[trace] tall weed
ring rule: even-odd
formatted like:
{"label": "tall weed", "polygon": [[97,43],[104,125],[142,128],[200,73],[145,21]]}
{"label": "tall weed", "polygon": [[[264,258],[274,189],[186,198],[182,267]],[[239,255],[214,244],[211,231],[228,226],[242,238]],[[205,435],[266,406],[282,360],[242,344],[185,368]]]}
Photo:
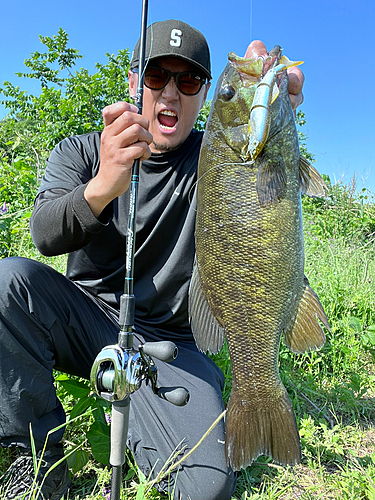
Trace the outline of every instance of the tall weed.
{"label": "tall weed", "polygon": [[[375,357],[375,208],[373,196],[367,192],[356,192],[354,183],[348,186],[339,184],[332,186],[327,178],[329,190],[327,200],[303,199],[305,249],[305,272],[312,287],[316,291],[325,310],[331,327],[331,332],[326,331],[326,343],[320,351],[296,356],[292,354],[281,343],[280,360],[282,375],[287,387],[291,390],[300,418],[306,412],[313,413],[317,419],[332,414],[332,407],[343,419],[373,418],[375,407],[372,399],[375,393],[375,381],[373,365]],[[301,394],[307,397],[301,401]],[[320,407],[320,414],[315,408]],[[293,393],[293,386],[297,392]],[[310,400],[311,404],[304,402]]]}

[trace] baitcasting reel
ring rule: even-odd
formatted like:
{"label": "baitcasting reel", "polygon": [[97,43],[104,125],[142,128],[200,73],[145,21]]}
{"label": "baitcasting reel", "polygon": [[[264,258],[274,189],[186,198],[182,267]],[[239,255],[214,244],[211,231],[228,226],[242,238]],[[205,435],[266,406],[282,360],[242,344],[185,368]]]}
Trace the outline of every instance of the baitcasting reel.
{"label": "baitcasting reel", "polygon": [[133,350],[133,332],[121,330],[119,334],[118,344],[105,347],[97,356],[92,366],[90,378],[91,384],[98,395],[110,402],[112,407],[111,426],[111,436],[110,463],[112,467],[112,479],[111,500],[119,500],[121,487],[122,467],[125,462],[126,445],[129,423],[130,395],[140,388],[144,380],[146,384],[150,383],[154,394],[177,406],[185,406],[189,399],[189,393],[185,388],[179,387],[159,388],[157,384],[157,368],[151,356],[166,362],[171,362],[177,357],[178,349],[171,341],[149,342],[139,346],[139,351]]}
{"label": "baitcasting reel", "polygon": [[118,344],[103,348],[94,361],[91,371],[91,383],[96,393],[104,399],[110,402],[121,401],[140,388],[144,380],[146,384],[150,383],[152,389],[155,394],[177,406],[184,406],[189,401],[189,394],[186,389],[177,387],[159,388],[157,384],[157,369],[152,357],[165,362],[172,362],[177,356],[178,350],[174,343],[169,341],[149,342],[139,346],[139,351],[129,348],[122,348]]}

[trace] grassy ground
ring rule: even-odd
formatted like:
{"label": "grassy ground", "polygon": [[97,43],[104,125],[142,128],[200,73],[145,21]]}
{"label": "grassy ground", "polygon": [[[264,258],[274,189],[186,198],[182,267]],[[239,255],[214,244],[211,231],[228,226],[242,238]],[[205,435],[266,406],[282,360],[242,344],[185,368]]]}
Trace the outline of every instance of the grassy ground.
{"label": "grassy ground", "polygon": [[[353,499],[375,500],[375,368],[375,228],[374,205],[365,206],[357,199],[351,199],[350,188],[343,188],[340,193],[331,192],[330,199],[324,205],[304,203],[306,258],[306,274],[322,302],[330,322],[332,333],[327,332],[327,342],[319,352],[297,356],[290,353],[282,343],[280,351],[280,369],[283,381],[291,397],[295,411],[302,441],[302,463],[292,468],[282,468],[265,457],[260,457],[255,464],[240,473],[234,499],[242,499]],[[80,443],[82,464],[77,463],[69,496],[70,500],[101,499],[107,496],[110,482],[110,470],[93,459],[85,433],[93,417],[87,417],[69,425],[65,436],[67,448]],[[148,491],[146,479],[140,474],[129,455],[122,498],[137,499],[162,499],[154,490]],[[229,398],[231,374],[226,351],[224,350],[214,358],[226,374],[227,382],[223,398]],[[58,390],[68,414],[78,401],[58,382]],[[6,469],[13,457],[8,450],[0,450],[0,472]],[[25,236],[20,253],[29,257],[40,258],[31,248]],[[60,270],[64,268],[65,258],[58,258],[48,262]]]}

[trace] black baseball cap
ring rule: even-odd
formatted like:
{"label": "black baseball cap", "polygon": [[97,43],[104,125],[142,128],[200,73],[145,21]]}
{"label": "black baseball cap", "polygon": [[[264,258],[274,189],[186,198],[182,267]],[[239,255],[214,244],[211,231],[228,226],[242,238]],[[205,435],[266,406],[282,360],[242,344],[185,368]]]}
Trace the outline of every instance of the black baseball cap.
{"label": "black baseball cap", "polygon": [[[175,57],[180,58],[197,66],[205,75],[209,80],[212,78],[211,73],[210,54],[208,45],[206,40],[201,32],[187,24],[179,20],[167,20],[155,22],[147,28],[145,56],[146,63],[153,59],[161,57]],[[130,67],[131,71],[139,66],[139,50],[140,40],[138,40],[133,52]]]}

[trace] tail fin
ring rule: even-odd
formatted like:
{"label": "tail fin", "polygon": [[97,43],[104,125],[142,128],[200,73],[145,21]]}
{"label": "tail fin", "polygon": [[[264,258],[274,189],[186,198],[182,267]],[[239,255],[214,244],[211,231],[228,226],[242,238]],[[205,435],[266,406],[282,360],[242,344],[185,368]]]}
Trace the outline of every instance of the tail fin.
{"label": "tail fin", "polygon": [[301,453],[300,440],[295,417],[290,399],[284,388],[284,393],[276,400],[271,401],[267,408],[256,407],[257,403],[253,401],[251,405],[247,405],[238,391],[232,392],[228,406],[226,417],[226,445],[227,461],[233,470],[244,469],[261,455],[268,455],[281,465],[295,465],[301,461]]}

